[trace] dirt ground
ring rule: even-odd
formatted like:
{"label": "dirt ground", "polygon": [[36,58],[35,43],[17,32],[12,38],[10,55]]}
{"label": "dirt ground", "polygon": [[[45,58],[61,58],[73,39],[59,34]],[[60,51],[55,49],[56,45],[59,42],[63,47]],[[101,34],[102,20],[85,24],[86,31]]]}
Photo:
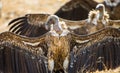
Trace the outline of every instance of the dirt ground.
{"label": "dirt ground", "polygon": [[[2,0],[2,14],[0,20],[0,32],[7,31],[9,27],[7,26],[9,22],[15,18],[16,18],[20,16],[24,16],[25,14],[34,13],[45,13],[54,14],[54,12],[55,12],[63,5],[70,0]],[[118,68],[118,69],[106,71],[99,72],[97,71],[94,73],[120,73],[120,68]],[[96,1],[100,1],[100,2],[104,0],[98,0]]]}

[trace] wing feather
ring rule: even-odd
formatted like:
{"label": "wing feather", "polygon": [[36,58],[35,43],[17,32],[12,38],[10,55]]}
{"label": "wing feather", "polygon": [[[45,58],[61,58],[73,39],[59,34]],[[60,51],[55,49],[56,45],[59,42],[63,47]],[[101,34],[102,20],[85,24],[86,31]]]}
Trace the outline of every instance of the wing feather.
{"label": "wing feather", "polygon": [[115,28],[120,28],[120,20],[109,20],[108,25],[109,26],[111,26]]}
{"label": "wing feather", "polygon": [[[12,30],[15,26],[20,25],[20,23],[24,20],[21,20],[15,23],[15,24],[11,26],[9,30]],[[8,25],[9,25],[9,24],[8,23]]]}
{"label": "wing feather", "polygon": [[[19,23],[14,24],[17,26],[15,27],[13,26],[10,28],[11,32],[15,32],[23,26],[22,24],[21,26],[22,23],[19,24]],[[12,29],[13,28],[15,29]]]}
{"label": "wing feather", "polygon": [[[56,12],[55,11],[55,15],[56,15],[62,18],[70,20],[80,20],[87,19],[89,11],[95,8],[97,4],[102,3],[104,4],[107,11],[110,16],[110,19],[115,20],[116,20],[120,19],[120,14],[119,16],[120,10],[120,2],[114,3],[115,1],[110,0],[112,1],[104,0],[101,2],[98,1],[100,0],[89,0],[91,1],[87,0],[82,1],[84,0],[73,0],[75,1],[71,0],[68,2],[64,5]],[[96,2],[97,1],[99,2]],[[115,5],[117,6],[114,6]]]}
{"label": "wing feather", "polygon": [[74,40],[83,41],[87,40],[91,40],[93,41],[91,42],[96,41],[94,42],[99,41],[105,37],[120,37],[120,30],[116,28],[110,27],[106,27],[102,29],[97,31],[98,32],[90,33],[92,34],[83,35],[79,35],[72,33],[70,34],[72,34],[72,38],[74,38]]}
{"label": "wing feather", "polygon": [[83,20],[88,18],[88,14],[90,10],[95,8],[98,3],[93,0],[89,1],[90,0],[73,0],[75,1],[72,0],[68,2],[59,9],[55,14],[56,15],[62,18],[70,20]]}
{"label": "wing feather", "polygon": [[[17,18],[13,20],[8,24],[11,25],[10,29],[8,30],[17,34],[24,35],[30,37],[35,37],[40,36],[44,34],[49,31],[49,29],[48,31],[45,27],[45,24],[47,20],[48,16],[50,16],[50,14],[28,14],[23,17]],[[83,24],[87,24],[87,20],[75,21],[66,20],[61,18],[60,19],[59,17],[60,21],[64,21],[71,30],[76,30],[74,29],[81,28],[83,26],[85,25]]]}
{"label": "wing feather", "polygon": [[[38,38],[33,38],[29,39],[26,37],[19,36],[14,34],[10,32],[3,32],[5,33],[1,33],[0,36],[0,72],[6,73],[10,72],[8,73],[40,73],[38,72],[43,73],[47,73],[47,68],[45,63],[46,59],[42,53],[46,51],[43,51],[42,49],[43,47],[40,48],[40,43],[39,43],[36,45],[34,45],[30,46],[30,42],[31,43],[39,42],[43,43],[42,39],[41,41],[40,38],[44,39],[42,37]],[[42,50],[42,52],[40,53],[35,53],[36,51],[34,50],[38,50],[36,48],[38,48]],[[32,50],[29,50],[33,47],[35,48]],[[44,45],[42,44],[41,44],[42,46]],[[27,45],[28,43],[29,45]]]}
{"label": "wing feather", "polygon": [[[35,49],[34,47],[36,47],[36,50],[39,50],[40,51],[40,48],[42,51],[41,46],[38,45],[43,45],[43,43],[45,43],[47,41],[45,40],[46,38],[45,37],[47,35],[47,33],[44,35],[40,37],[36,37],[36,38],[27,38],[27,37],[20,36],[13,33],[12,32],[5,32],[0,34],[0,44],[6,44],[6,43],[12,44],[12,45],[18,46],[26,49],[24,50],[33,51],[33,53],[38,52],[34,50]],[[40,55],[40,52],[39,55]],[[44,45],[45,45],[45,44]]]}
{"label": "wing feather", "polygon": [[[26,25],[18,25],[16,30],[15,30],[15,33],[18,33],[18,34],[24,32],[25,30],[28,29],[29,26]],[[23,24],[25,24],[24,22]],[[15,27],[14,25],[13,27]],[[12,30],[11,32],[13,32]],[[15,28],[14,28],[15,29]],[[21,30],[22,30],[22,31]]]}
{"label": "wing feather", "polygon": [[11,21],[8,25],[10,25],[15,22],[19,20],[22,20],[26,18],[24,17],[21,17],[17,18]]}
{"label": "wing feather", "polygon": [[[46,70],[47,68],[45,66],[44,59],[41,57],[38,58],[36,55],[34,55],[31,53],[27,51],[22,50],[22,48],[14,46],[14,45],[9,44],[9,46],[5,44],[1,44],[0,47],[2,47],[5,49],[1,50],[0,51],[0,52],[4,52],[2,53],[0,53],[0,56],[3,56],[3,58],[1,58],[0,63],[1,61],[0,68],[0,72],[6,73],[10,72],[8,73],[37,73],[41,72],[44,73],[48,72]],[[40,59],[41,61],[41,62],[39,61]]]}
{"label": "wing feather", "polygon": [[[10,31],[18,34],[18,33],[22,35],[30,36],[31,37],[38,36],[42,35],[48,31],[49,30],[46,30],[44,26],[45,22],[46,21],[48,16],[50,15],[48,14],[28,14],[23,17],[20,17],[15,19],[11,21],[8,25],[12,25],[11,26],[9,30]],[[33,32],[38,32],[36,34]]]}
{"label": "wing feather", "polygon": [[79,72],[77,73],[81,72],[79,73],[86,72],[93,72],[97,70],[113,69],[119,66],[120,66],[120,53],[119,55],[120,49],[120,30],[112,27],[108,27],[106,28],[101,30],[95,33],[91,34],[87,35],[89,36],[85,36],[82,38],[89,39],[93,39],[88,42],[85,42],[80,45],[77,47],[78,51],[74,54],[74,60],[75,60],[73,64],[73,67],[71,66],[72,71],[76,73]]}

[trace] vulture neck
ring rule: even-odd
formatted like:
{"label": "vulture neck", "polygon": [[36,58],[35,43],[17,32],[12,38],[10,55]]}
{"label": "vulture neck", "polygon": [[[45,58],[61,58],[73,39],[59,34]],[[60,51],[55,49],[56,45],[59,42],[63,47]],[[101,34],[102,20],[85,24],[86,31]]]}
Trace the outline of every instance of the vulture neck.
{"label": "vulture neck", "polygon": [[100,10],[99,11],[98,16],[98,20],[100,20],[104,19],[105,12],[105,8],[104,8]]}

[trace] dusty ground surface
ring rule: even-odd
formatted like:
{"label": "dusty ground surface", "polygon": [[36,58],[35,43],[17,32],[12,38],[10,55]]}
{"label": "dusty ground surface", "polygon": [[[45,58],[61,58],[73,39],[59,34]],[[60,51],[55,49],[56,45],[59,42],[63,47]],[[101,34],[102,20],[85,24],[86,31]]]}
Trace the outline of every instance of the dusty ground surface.
{"label": "dusty ground surface", "polygon": [[[2,6],[3,4],[2,11],[2,17],[0,19],[0,32],[7,31],[9,27],[7,27],[7,25],[11,20],[20,16],[24,16],[25,14],[32,13],[45,13],[54,14],[54,12],[55,12],[63,5],[70,0],[2,0]],[[113,70],[106,71],[108,70],[104,71],[99,72],[97,71],[94,73],[120,73],[120,68]],[[100,2],[104,0],[99,0]]]}

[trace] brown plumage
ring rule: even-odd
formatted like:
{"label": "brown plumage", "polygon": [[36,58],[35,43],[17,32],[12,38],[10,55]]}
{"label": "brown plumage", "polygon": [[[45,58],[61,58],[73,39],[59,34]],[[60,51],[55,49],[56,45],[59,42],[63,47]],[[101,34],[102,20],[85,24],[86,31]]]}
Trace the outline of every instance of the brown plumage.
{"label": "brown plumage", "polygon": [[[52,60],[54,60],[54,66],[55,70],[54,68],[55,72],[57,70],[61,70],[61,69],[65,70],[67,73],[68,69],[67,71],[69,61],[69,56],[70,48],[69,44],[70,46],[70,38],[68,36],[64,37],[59,37],[61,38],[55,37],[53,36],[52,38],[52,36],[48,38],[50,38],[50,39],[48,43],[50,43],[51,44],[48,51],[48,60],[49,58],[48,63],[49,63],[52,64],[49,62]],[[64,63],[65,59],[67,61],[66,64],[66,66],[67,68],[64,69]],[[51,65],[49,66],[50,65],[48,64],[48,67],[50,67],[51,67]]]}
{"label": "brown plumage", "polygon": [[120,13],[120,0],[104,0],[103,4],[105,5],[106,9],[106,10],[110,16],[110,19],[115,20],[119,20],[120,19],[120,15],[117,13]]}
{"label": "brown plumage", "polygon": [[[53,70],[58,71],[61,69],[65,71],[64,72],[72,73],[76,73],[77,71],[81,71],[81,67],[82,69],[84,66],[88,68],[84,70],[92,71],[91,68],[91,67],[87,66],[90,64],[96,64],[96,59],[98,59],[100,57],[95,55],[96,58],[95,59],[89,58],[91,59],[87,58],[93,54],[92,52],[99,54],[99,52],[101,57],[101,52],[98,50],[106,49],[105,53],[107,53],[108,51],[108,55],[105,54],[103,55],[108,57],[106,58],[105,56],[105,64],[109,64],[112,66],[106,66],[107,68],[114,68],[120,65],[120,63],[119,62],[116,64],[110,62],[114,62],[119,61],[119,47],[120,47],[119,41],[120,33],[119,29],[110,27],[107,27],[98,31],[98,32],[91,34],[82,36],[71,33],[63,23],[59,23],[51,24],[50,31],[47,33],[41,36],[34,38],[22,37],[24,36],[17,35],[10,32],[5,32],[0,34],[0,42],[1,48],[3,48],[0,52],[0,56],[2,56],[0,62],[1,68],[0,70],[4,72],[8,72],[10,71],[11,73],[15,71],[18,73],[21,71],[21,66],[24,73],[31,72],[37,73],[39,72],[46,73],[47,70],[50,70],[50,72],[53,72]],[[115,54],[110,54],[109,49],[110,48],[109,46],[110,44],[113,48],[116,48],[116,56],[113,56],[111,57],[116,59],[106,63],[109,57],[110,58],[111,56],[109,55],[113,55]],[[114,42],[108,43],[103,43],[108,47],[104,47],[104,46],[101,41],[108,41],[112,38],[113,41],[114,39]],[[20,53],[19,54],[14,54],[15,57],[15,59],[13,56],[11,61],[11,57],[13,54],[11,51],[12,50],[16,50]],[[1,53],[5,50],[3,49],[7,49],[7,56],[4,60],[4,55]],[[75,45],[79,47],[78,48],[76,52],[75,52],[73,48]],[[100,66],[96,66],[94,67],[94,71],[98,69],[99,69]],[[91,53],[83,53],[87,50],[92,49],[90,52]],[[86,59],[88,59],[89,60],[88,64],[86,64]],[[48,62],[48,67],[46,67],[46,62]],[[28,52],[28,56],[24,55]],[[101,70],[105,69],[102,66]],[[21,53],[23,53],[23,57],[20,55],[22,55]],[[19,56],[18,59],[17,57],[16,59],[17,55]],[[99,45],[96,43],[100,43],[100,45]],[[115,46],[112,46],[113,44],[114,43]],[[113,53],[114,53],[114,51],[110,51]],[[34,59],[31,59],[31,55],[32,57]],[[40,63],[39,65],[39,61],[43,63]],[[5,60],[5,64],[3,63]],[[97,47],[95,47],[96,45],[97,44]],[[73,61],[76,60],[76,62]],[[58,28],[60,29],[55,29]],[[10,48],[5,48],[8,47]],[[13,62],[15,61],[16,63]],[[74,67],[71,66],[73,65]],[[30,55],[30,59],[29,57]]]}
{"label": "brown plumage", "polygon": [[[118,29],[108,28],[108,27],[106,28],[101,30],[94,34],[92,38],[92,41],[88,42],[86,42],[86,43],[79,46],[77,46],[72,50],[74,51],[72,51],[74,55],[73,55],[71,59],[73,60],[73,64],[71,61],[71,63],[70,66],[71,64],[70,72],[79,73],[93,72],[97,70],[103,70],[107,69],[107,70],[116,68],[120,66],[120,56],[119,58],[120,54],[119,55],[120,47],[120,30]],[[75,50],[79,48],[80,48],[79,50]],[[105,37],[106,36],[108,37]]]}
{"label": "brown plumage", "polygon": [[[12,32],[22,35],[29,36],[30,37],[34,37],[42,35],[50,30],[45,28],[47,27],[45,25],[46,23],[48,27],[50,27],[49,22],[47,22],[47,18],[51,15],[49,14],[27,14],[26,16],[20,17],[13,20],[8,24],[11,25],[12,25],[9,30]],[[80,22],[71,21],[60,18],[60,21],[64,21],[68,26],[68,27],[73,28],[77,28],[82,26],[80,25],[84,25],[83,24],[82,22],[78,23]],[[53,20],[53,18],[50,18],[52,19],[48,20],[49,21]]]}
{"label": "brown plumage", "polygon": [[[119,28],[120,26],[120,20],[110,20],[109,17],[109,13],[108,15],[107,11],[105,11],[105,8],[103,4],[98,4],[95,9],[96,10],[91,10],[88,15],[88,19],[77,21],[66,20],[61,18],[60,19],[59,17],[60,21],[64,21],[68,27],[71,31],[77,34],[83,35],[92,33],[97,31],[107,26],[112,26],[116,28]],[[49,16],[51,15],[49,14],[27,14],[26,16],[20,17],[13,20],[8,24],[11,25],[12,25],[9,30],[12,32],[22,35],[30,37],[36,37],[42,35],[47,32],[50,30],[48,29],[46,29],[50,27],[50,22],[51,24],[54,20],[55,22],[54,16],[52,19],[52,16],[49,20],[48,17]]]}
{"label": "brown plumage", "polygon": [[[45,66],[45,61],[46,61],[45,57],[43,57],[44,55],[42,47],[43,46],[39,47],[41,46],[36,46],[32,45],[31,47],[30,43],[34,44],[33,43],[41,40],[34,40],[34,38],[28,40],[26,37],[22,37],[9,32],[3,32],[5,33],[1,33],[0,36],[0,72],[7,73],[40,73],[38,72],[42,73],[46,73],[47,72],[47,68]],[[25,45],[25,42],[29,42],[28,44],[26,43]],[[31,42],[28,41],[30,40]],[[44,51],[45,53],[45,50]]]}
{"label": "brown plumage", "polygon": [[[119,29],[108,27],[105,28],[95,33],[88,35],[81,36],[70,33],[67,34],[67,35],[59,37],[50,35],[54,32],[50,32],[45,34],[46,35],[36,38],[29,38],[17,35],[10,32],[1,33],[0,36],[0,42],[1,48],[0,52],[1,58],[0,62],[1,68],[0,70],[4,72],[9,72],[13,73],[15,70],[15,73],[19,73],[21,71],[25,73],[30,72],[38,73],[39,72],[46,73],[47,69],[48,70],[45,63],[47,57],[48,60],[48,66],[50,61],[51,63],[51,59],[53,59],[55,64],[54,69],[55,70],[63,69],[62,65],[65,58],[70,58],[69,60],[68,72],[73,73],[77,73],[75,72],[79,71],[81,72],[83,68],[83,71],[94,71],[100,68],[100,70],[103,70],[105,68],[100,66],[102,65],[96,65],[96,63],[101,56],[106,60],[102,62],[106,64],[105,65],[107,69],[115,68],[120,65],[119,60],[119,55],[120,41],[119,36],[120,38],[120,33]],[[72,47],[70,46],[76,45],[73,42],[73,41],[79,43],[78,45],[76,44],[78,47],[76,53]],[[114,60],[109,60],[109,58],[113,59],[114,58],[116,59]],[[6,53],[2,53],[4,51],[8,54],[4,55]],[[16,53],[20,53],[18,54],[14,54],[14,52]],[[99,55],[94,55],[94,53],[97,54]],[[5,63],[5,64],[3,63],[4,61]],[[39,66],[37,65],[38,63],[39,65]],[[47,42],[42,42],[45,41]],[[112,49],[110,48],[113,47]],[[114,50],[116,51],[111,51]],[[102,51],[103,51],[105,52],[101,52]],[[16,57],[11,57],[14,56]],[[64,57],[67,56],[69,57]],[[40,64],[39,62],[40,59]],[[108,59],[109,61],[107,62]],[[13,62],[15,61],[16,63]],[[73,63],[73,68],[72,66]],[[71,51],[70,49],[71,47]],[[5,60],[4,58],[5,56]]]}
{"label": "brown plumage", "polygon": [[[100,3],[93,1],[95,0],[89,0],[91,1],[87,0],[73,0],[75,1],[72,0],[68,2],[59,9],[55,14],[56,15],[62,18],[70,20],[80,20],[87,19],[87,16],[90,10],[95,8],[97,4],[98,4]],[[120,1],[118,0],[103,0],[102,4],[104,4],[107,11],[110,16],[110,19],[115,20],[116,20],[120,19],[120,15],[117,13],[120,13]]]}
{"label": "brown plumage", "polygon": [[[49,14],[27,14],[26,16],[20,17],[13,20],[8,24],[11,25],[12,25],[9,30],[12,32],[14,32],[14,33],[30,37],[36,37],[42,35],[50,30],[45,28],[46,26],[49,27],[50,27],[49,22],[47,22],[48,15],[49,16],[51,15]],[[100,29],[106,26],[106,25],[108,26],[112,26],[118,28],[119,28],[120,22],[120,20],[111,20],[109,19],[109,15],[105,12],[103,16],[101,17],[105,17],[104,18],[100,20],[98,16],[99,14],[99,9],[98,11],[94,10],[91,10],[89,14],[88,15],[88,19],[84,20],[76,21],[65,20],[65,19],[60,18],[59,17],[60,21],[64,21],[70,30],[76,33],[76,34],[80,34],[83,35],[95,32]],[[51,18],[52,20],[54,19],[52,18]],[[50,19],[49,21],[51,21]]]}
{"label": "brown plumage", "polygon": [[56,15],[62,18],[70,20],[82,20],[87,19],[89,11],[92,9],[96,8],[95,7],[98,3],[93,0],[88,1],[90,0],[72,0],[68,2],[59,9],[55,14]]}
{"label": "brown plumage", "polygon": [[[59,18],[57,16],[51,15],[48,19],[52,17],[55,17],[53,18],[57,21],[51,23],[50,27],[50,31],[47,33],[39,37],[34,38],[30,38],[24,37],[17,35],[14,34],[9,32],[1,33],[0,35],[0,39],[1,45],[5,45],[6,44],[12,46],[20,47],[20,50],[25,50],[31,53],[39,58],[43,61],[47,61],[43,59],[47,58],[48,65],[48,69],[45,66],[45,63],[42,64],[44,65],[40,65],[44,67],[46,68],[43,70],[41,70],[41,67],[40,70],[41,71],[44,71],[45,69],[50,70],[49,71],[52,73],[54,69],[56,71],[61,69],[65,71],[63,72],[68,72],[69,56],[70,50],[72,45],[75,45],[76,41],[77,38],[78,40],[81,39],[82,42],[83,40],[84,42],[85,38],[78,38],[80,37],[78,36],[75,37],[76,39],[74,39],[74,36],[75,35],[72,35],[65,25],[66,24],[61,24],[64,22],[59,22]],[[75,42],[73,43],[71,44],[71,42]],[[15,66],[17,65],[13,65],[11,66]],[[31,71],[30,69],[29,71]],[[3,37],[4,36],[6,37]],[[42,57],[44,58],[41,58]],[[36,64],[35,65],[36,67]],[[39,69],[38,70],[39,72]]]}

